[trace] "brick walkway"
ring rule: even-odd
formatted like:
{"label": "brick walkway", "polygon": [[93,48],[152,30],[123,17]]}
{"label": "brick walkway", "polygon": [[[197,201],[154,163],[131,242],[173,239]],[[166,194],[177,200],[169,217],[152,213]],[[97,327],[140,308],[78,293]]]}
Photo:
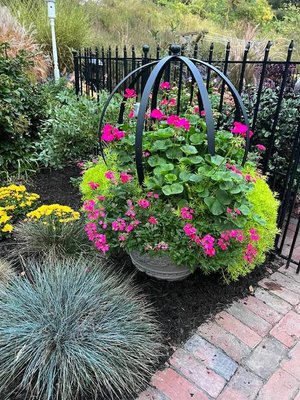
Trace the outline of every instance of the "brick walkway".
{"label": "brick walkway", "polygon": [[287,271],[283,266],[269,277],[260,281],[254,295],[235,302],[224,311],[217,314],[214,319],[201,325],[193,336],[187,341],[183,347],[175,351],[163,371],[159,371],[152,377],[151,385],[145,392],[141,393],[137,400],[277,400],[300,400],[300,275],[295,275],[295,268],[291,265]]}

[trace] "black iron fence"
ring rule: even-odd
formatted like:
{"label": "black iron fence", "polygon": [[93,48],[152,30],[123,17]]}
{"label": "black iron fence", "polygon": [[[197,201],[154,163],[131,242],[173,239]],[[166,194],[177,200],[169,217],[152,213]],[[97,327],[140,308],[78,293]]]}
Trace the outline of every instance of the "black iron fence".
{"label": "black iron fence", "polygon": [[[262,162],[263,172],[268,174],[270,183],[274,189],[278,191],[281,202],[278,224],[282,231],[276,242],[277,253],[287,261],[287,267],[291,263],[295,264],[300,272],[300,201],[299,196],[300,186],[300,61],[293,61],[293,41],[289,45],[286,55],[283,60],[275,61],[270,59],[270,51],[272,43],[268,42],[263,52],[254,61],[249,42],[238,59],[234,59],[229,42],[227,45],[223,59],[216,59],[214,52],[214,44],[212,43],[206,55],[202,53],[196,44],[188,56],[195,58],[200,58],[223,71],[233,82],[244,99],[250,117],[251,128],[255,133],[252,139],[253,143],[264,143],[267,150]],[[86,94],[99,99],[99,91],[104,90],[111,91],[128,73],[141,66],[160,59],[166,55],[158,46],[152,56],[148,46],[144,46],[141,56],[137,56],[134,46],[128,51],[125,46],[121,53],[117,47],[113,53],[111,47],[106,51],[102,49],[86,49],[82,51],[74,52],[75,88],[77,95]],[[218,118],[218,127],[228,125],[232,122],[225,84],[219,81],[212,70],[206,67],[200,68],[208,89],[216,88],[219,96],[217,107],[221,116],[227,110],[227,118]],[[187,68],[175,63],[174,68],[165,70],[164,80],[184,82],[193,90],[193,83]],[[142,92],[146,81],[151,71],[151,67],[136,80],[135,89],[139,96]],[[120,92],[124,92],[125,86],[121,85]],[[132,76],[133,81],[137,76]]]}

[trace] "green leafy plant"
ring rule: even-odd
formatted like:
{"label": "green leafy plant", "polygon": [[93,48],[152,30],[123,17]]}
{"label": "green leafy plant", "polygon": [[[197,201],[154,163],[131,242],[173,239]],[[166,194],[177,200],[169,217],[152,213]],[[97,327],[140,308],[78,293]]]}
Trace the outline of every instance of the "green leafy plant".
{"label": "green leafy plant", "polygon": [[31,65],[30,54],[20,51],[14,58],[7,57],[6,53],[7,44],[0,44],[0,133],[0,163],[1,171],[0,176],[5,179],[9,174],[18,172],[19,175],[37,168],[37,155],[35,143],[41,122],[46,114],[46,105],[42,93],[42,86],[31,80],[28,74],[28,71]]}
{"label": "green leafy plant", "polygon": [[[70,162],[87,157],[91,154],[97,145],[97,127],[100,111],[108,95],[105,91],[101,93],[99,103],[94,99],[82,96],[78,98],[72,89],[65,88],[54,95],[49,104],[48,119],[44,122],[40,131],[39,154],[38,160],[43,165],[57,168],[61,168]],[[113,103],[108,112],[114,115],[116,108]]]}
{"label": "green leafy plant", "polygon": [[[248,162],[242,167],[247,126],[236,121],[231,131],[220,131],[216,133],[216,155],[212,156],[207,153],[206,125],[201,111],[190,106],[183,118],[171,113],[175,103],[170,94],[172,89],[168,82],[162,83],[162,96],[160,109],[155,109],[148,113],[152,119],[147,121],[148,131],[143,133],[143,163],[145,174],[143,186],[138,186],[135,175],[135,157],[134,153],[135,131],[135,121],[130,112],[123,125],[116,127],[108,124],[103,127],[101,138],[109,147],[105,149],[106,161],[100,159],[98,165],[84,171],[81,188],[85,201],[83,207],[86,213],[88,221],[85,229],[89,238],[100,252],[104,253],[122,246],[129,252],[137,251],[154,255],[166,253],[176,264],[188,266],[193,270],[198,267],[207,273],[219,270],[223,272],[224,277],[234,279],[252,270],[263,258],[266,251],[272,248],[276,232],[276,213],[279,204],[263,180],[265,200],[275,212],[271,214],[264,214],[254,200],[250,193],[257,193],[255,185],[260,185],[261,178],[256,169],[256,162],[265,146],[261,145],[251,155]],[[261,241],[268,226],[270,234],[268,241]],[[134,98],[134,93],[127,90],[126,94]],[[129,100],[129,111],[133,105]]]}
{"label": "green leafy plant", "polygon": [[94,398],[122,399],[128,395],[134,397],[135,392],[140,389],[149,377],[160,353],[160,334],[153,316],[153,310],[130,280],[123,276],[109,273],[106,265],[96,265],[81,258],[76,260],[46,260],[41,264],[31,261],[25,266],[30,279],[22,278],[12,280],[6,291],[1,287],[0,310],[0,344],[1,348],[0,361],[0,388],[1,398],[19,395],[27,399],[41,398],[46,399],[76,400],[83,397]]}

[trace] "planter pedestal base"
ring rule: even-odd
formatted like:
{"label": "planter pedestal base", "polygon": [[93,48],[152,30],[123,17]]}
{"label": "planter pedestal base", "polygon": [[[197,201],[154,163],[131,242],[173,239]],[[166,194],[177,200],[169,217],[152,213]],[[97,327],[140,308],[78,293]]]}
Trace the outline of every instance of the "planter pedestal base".
{"label": "planter pedestal base", "polygon": [[173,262],[167,255],[157,256],[151,256],[146,254],[142,254],[134,251],[129,254],[134,265],[139,271],[144,272],[148,275],[157,279],[171,281],[178,281],[184,279],[192,273],[187,267],[180,267],[176,266]]}

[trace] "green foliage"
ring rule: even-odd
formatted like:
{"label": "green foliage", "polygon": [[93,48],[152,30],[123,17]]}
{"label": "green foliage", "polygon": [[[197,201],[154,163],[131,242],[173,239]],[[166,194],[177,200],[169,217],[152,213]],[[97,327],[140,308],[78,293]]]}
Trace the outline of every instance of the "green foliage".
{"label": "green foliage", "polygon": [[[56,13],[55,26],[57,42],[59,63],[60,69],[69,71],[73,71],[72,49],[78,49],[89,44],[92,36],[91,29],[91,21],[84,9],[77,1],[71,0],[56,0]],[[7,5],[25,27],[35,30],[34,31],[38,42],[42,45],[44,52],[52,54],[52,48],[51,33],[47,10],[47,5],[44,0],[31,0],[27,1],[17,0],[3,0],[4,5]]]}
{"label": "green foliage", "polygon": [[[49,104],[48,117],[43,124],[40,130],[39,156],[38,160],[43,165],[57,168],[61,168],[69,162],[73,162],[89,155],[93,153],[98,141],[98,135],[97,130],[100,112],[108,95],[105,91],[101,93],[99,103],[94,99],[83,96],[77,97],[72,89],[65,89],[55,94]],[[112,118],[116,109],[113,102],[108,114]]]}
{"label": "green foliage", "polygon": [[15,277],[15,273],[12,267],[11,263],[4,259],[0,259],[0,285],[3,284],[7,284]]}
{"label": "green foliage", "polygon": [[1,398],[20,396],[27,399],[45,399],[76,400],[83,397],[90,398],[124,399],[128,394],[133,399],[136,391],[142,387],[150,376],[153,368],[160,354],[160,337],[158,327],[154,320],[152,309],[129,279],[108,272],[108,265],[96,266],[82,258],[78,260],[52,261],[46,260],[41,264],[31,261],[26,266],[30,279],[20,278],[13,280],[7,289],[2,291],[0,299],[0,390]]}
{"label": "green foliage", "polygon": [[23,255],[43,258],[49,255],[53,257],[60,258],[78,255],[81,253],[91,253],[92,249],[84,231],[84,223],[80,220],[67,223],[59,223],[53,220],[52,223],[46,223],[42,220],[37,220],[35,221],[29,221],[21,222],[14,227],[14,232],[15,246],[12,253],[15,256]]}
{"label": "green foliage", "polygon": [[0,167],[1,171],[0,176],[5,177],[11,172],[17,171],[20,174],[36,167],[37,157],[34,140],[36,140],[41,121],[46,116],[46,103],[42,93],[42,87],[31,80],[28,74],[28,68],[30,68],[30,56],[24,52],[20,52],[15,58],[6,57],[5,43],[0,46],[0,145]]}
{"label": "green foliage", "polygon": [[231,278],[235,281],[239,276],[243,276],[250,272],[257,265],[262,264],[265,260],[267,252],[274,248],[275,235],[279,233],[277,226],[277,217],[279,202],[274,196],[274,195],[263,178],[257,179],[253,189],[247,196],[249,201],[253,207],[253,212],[263,220],[265,224],[262,224],[253,219],[247,223],[245,228],[248,230],[252,228],[255,228],[259,234],[260,238],[256,245],[258,253],[254,263],[248,264],[241,262],[242,257],[232,259],[232,261],[228,267],[228,272]]}
{"label": "green foliage", "polygon": [[86,163],[83,178],[80,184],[80,189],[84,200],[93,199],[94,195],[94,191],[89,184],[92,182],[98,184],[104,196],[110,196],[110,188],[111,186],[109,180],[105,177],[105,173],[109,170],[115,173],[117,172],[116,165],[117,159],[117,155],[112,153],[107,153],[106,164],[104,162],[90,163]]}

